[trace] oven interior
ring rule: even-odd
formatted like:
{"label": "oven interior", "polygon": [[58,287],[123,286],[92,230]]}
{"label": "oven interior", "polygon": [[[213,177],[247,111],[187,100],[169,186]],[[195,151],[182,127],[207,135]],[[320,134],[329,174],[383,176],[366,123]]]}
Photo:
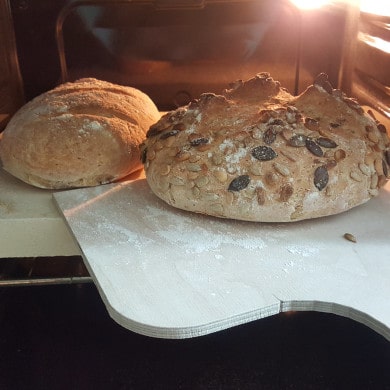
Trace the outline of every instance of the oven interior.
{"label": "oven interior", "polygon": [[[321,72],[327,73],[333,86],[341,89],[374,109],[388,121],[390,114],[390,16],[371,13],[358,8],[355,2],[330,1],[321,7],[310,9],[300,8],[290,0],[133,0],[94,0],[57,1],[45,0],[0,0],[0,131],[4,129],[9,119],[23,103],[63,82],[85,77],[94,77],[121,84],[133,86],[147,93],[162,112],[186,104],[204,92],[219,93],[236,79],[247,79],[260,72],[268,72],[292,93],[299,94]],[[87,282],[92,281],[80,257],[61,257],[54,259],[8,259],[0,261],[0,281],[6,285]]]}

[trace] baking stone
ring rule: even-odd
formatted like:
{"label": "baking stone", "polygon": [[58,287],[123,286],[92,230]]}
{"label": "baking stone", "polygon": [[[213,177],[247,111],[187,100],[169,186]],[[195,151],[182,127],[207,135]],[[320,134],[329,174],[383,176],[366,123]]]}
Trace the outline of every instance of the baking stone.
{"label": "baking stone", "polygon": [[[112,318],[127,329],[145,335],[162,338],[184,338],[200,336],[290,310],[329,312],[359,321],[390,340],[390,246],[388,228],[390,213],[390,183],[380,191],[379,196],[360,206],[339,215],[291,223],[256,223],[214,218],[176,209],[166,204],[151,193],[146,180],[142,179],[91,188],[60,192],[53,195],[81,249],[87,267]],[[356,236],[356,243],[347,240],[343,237],[346,232]]]}

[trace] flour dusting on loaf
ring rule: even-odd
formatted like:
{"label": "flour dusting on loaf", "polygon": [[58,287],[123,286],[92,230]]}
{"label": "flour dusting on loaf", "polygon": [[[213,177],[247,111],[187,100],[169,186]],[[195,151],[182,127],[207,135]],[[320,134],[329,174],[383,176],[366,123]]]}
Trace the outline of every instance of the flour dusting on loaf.
{"label": "flour dusting on loaf", "polygon": [[219,217],[262,222],[286,222],[331,215],[343,212],[367,201],[375,196],[388,179],[390,159],[390,143],[385,127],[365,112],[357,102],[340,91],[332,88],[325,74],[320,74],[311,85],[299,96],[293,96],[267,73],[262,73],[249,80],[234,83],[220,95],[206,93],[188,105],[168,113],[149,129],[141,150],[147,180],[153,192],[169,204],[177,208]]}
{"label": "flour dusting on loaf", "polygon": [[35,98],[20,109],[9,122],[3,134],[0,144],[0,156],[4,169],[21,180],[38,187],[59,189],[64,188],[93,186],[114,181],[142,168],[140,161],[139,147],[149,127],[158,120],[161,116],[151,99],[144,93],[134,88],[122,86],[91,78],[86,78],[64,84]]}

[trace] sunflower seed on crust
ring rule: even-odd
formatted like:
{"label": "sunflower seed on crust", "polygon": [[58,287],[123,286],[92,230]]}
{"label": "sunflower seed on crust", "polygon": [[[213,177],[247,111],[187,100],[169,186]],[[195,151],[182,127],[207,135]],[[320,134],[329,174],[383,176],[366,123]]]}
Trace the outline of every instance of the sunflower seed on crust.
{"label": "sunflower seed on crust", "polygon": [[281,164],[277,162],[274,162],[273,165],[274,169],[280,174],[286,177],[290,175],[290,170],[286,166]]}
{"label": "sunflower seed on crust", "polygon": [[377,174],[375,173],[371,176],[370,185],[370,189],[376,189],[378,188],[379,178]]}
{"label": "sunflower seed on crust", "polygon": [[356,170],[352,170],[350,173],[350,177],[355,181],[360,182],[362,181],[362,177],[360,173]]}
{"label": "sunflower seed on crust", "polygon": [[376,158],[374,162],[374,166],[375,170],[379,176],[384,174],[384,168],[383,159]]}
{"label": "sunflower seed on crust", "polygon": [[290,138],[288,142],[288,145],[295,147],[302,147],[306,145],[307,136],[306,136],[302,134],[297,134]]}
{"label": "sunflower seed on crust", "polygon": [[256,193],[257,203],[261,206],[265,204],[266,196],[265,197],[265,192],[264,188],[260,187],[257,187],[256,189]]}
{"label": "sunflower seed on crust", "polygon": [[219,182],[223,183],[227,181],[228,176],[226,170],[222,169],[216,169],[213,173],[215,177],[216,177]]}
{"label": "sunflower seed on crust", "polygon": [[308,128],[310,130],[318,130],[319,128],[319,122],[315,119],[308,117],[306,117],[305,120],[304,124],[306,128]]}
{"label": "sunflower seed on crust", "polygon": [[175,155],[175,159],[178,161],[184,161],[189,160],[190,156],[191,158],[191,153],[187,151],[181,150]]}
{"label": "sunflower seed on crust", "polygon": [[379,137],[378,136],[375,132],[371,131],[367,133],[367,136],[368,140],[374,143],[377,143],[379,141]]}
{"label": "sunflower seed on crust", "polygon": [[371,175],[371,171],[368,165],[365,164],[361,162],[361,163],[358,164],[358,166],[360,170],[364,175],[369,176]]}
{"label": "sunflower seed on crust", "polygon": [[343,149],[339,149],[335,151],[334,156],[335,160],[338,162],[339,162],[344,159],[345,159],[346,155],[346,153]]}
{"label": "sunflower seed on crust", "polygon": [[267,172],[264,177],[265,182],[269,185],[272,186],[273,186],[279,182],[279,177],[276,173],[272,172]]}
{"label": "sunflower seed on crust", "polygon": [[293,187],[290,183],[286,183],[288,184],[284,184],[280,189],[279,194],[279,201],[282,202],[287,202],[292,195],[294,191]]}

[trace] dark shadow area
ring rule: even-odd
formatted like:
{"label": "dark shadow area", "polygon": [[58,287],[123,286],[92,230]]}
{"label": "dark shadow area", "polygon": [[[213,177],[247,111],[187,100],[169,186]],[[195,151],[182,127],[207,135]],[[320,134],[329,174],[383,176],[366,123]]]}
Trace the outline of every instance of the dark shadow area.
{"label": "dark shadow area", "polygon": [[262,389],[390,389],[390,343],[367,327],[348,319],[322,313],[286,313],[199,338],[182,340],[155,339],[135,334],[118,325],[109,316],[93,284],[34,287],[13,287],[0,289],[0,389]]}

